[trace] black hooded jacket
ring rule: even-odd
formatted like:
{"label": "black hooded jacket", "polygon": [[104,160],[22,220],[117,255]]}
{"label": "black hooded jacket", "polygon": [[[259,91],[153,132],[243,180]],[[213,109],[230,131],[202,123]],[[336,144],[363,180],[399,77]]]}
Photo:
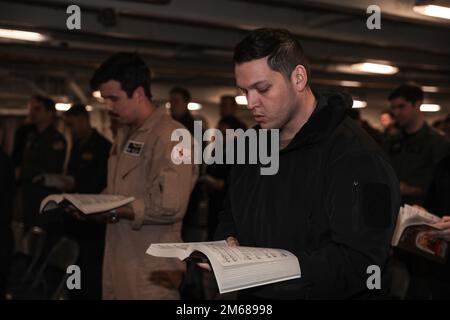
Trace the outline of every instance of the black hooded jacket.
{"label": "black hooded jacket", "polygon": [[327,96],[318,96],[317,106],[310,118],[286,148],[279,151],[279,172],[274,175],[260,175],[260,165],[234,165],[229,176],[229,188],[225,205],[216,234],[218,240],[234,235],[242,246],[268,247],[286,249],[298,256],[301,270],[301,278],[253,288],[243,291],[253,297],[276,299],[336,299],[362,297],[368,293],[367,280],[371,274],[366,269],[373,264],[383,270],[389,255],[390,243],[400,203],[399,186],[395,173],[379,147],[368,134],[345,114],[352,103],[338,94]]}

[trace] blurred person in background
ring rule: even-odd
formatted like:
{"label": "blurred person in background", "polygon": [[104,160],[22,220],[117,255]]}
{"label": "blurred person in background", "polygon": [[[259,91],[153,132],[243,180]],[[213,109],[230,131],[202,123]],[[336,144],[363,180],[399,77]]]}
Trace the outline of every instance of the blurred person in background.
{"label": "blurred person in background", "polygon": [[38,95],[34,95],[30,101],[30,121],[36,129],[31,131],[26,140],[21,164],[19,168],[19,177],[18,181],[21,189],[21,202],[23,206],[23,222],[25,231],[31,227],[42,223],[39,217],[39,211],[41,200],[51,193],[58,193],[58,190],[46,184],[46,174],[62,174],[66,152],[66,141],[62,134],[56,128],[56,115],[55,102],[50,98]]}
{"label": "blurred person in background", "polygon": [[[400,183],[400,190],[402,197],[402,203],[423,206],[425,196],[431,182],[433,174],[437,165],[450,151],[450,145],[446,139],[430,127],[425,121],[424,116],[420,109],[424,96],[421,87],[410,84],[405,84],[398,87],[389,95],[388,99],[391,105],[391,109],[399,131],[385,140],[385,150],[390,158]],[[430,275],[427,261],[422,258],[394,248],[393,254],[395,262],[407,268],[409,275],[409,283],[405,299],[429,299],[431,295],[431,290],[428,279]],[[446,214],[442,212],[438,214]]]}
{"label": "blurred person in background", "polygon": [[[73,104],[69,110],[64,113],[64,122],[71,131],[73,141],[67,170],[67,174],[73,179],[73,183],[66,191],[84,194],[100,194],[106,186],[107,174],[107,165],[111,144],[107,139],[91,126],[89,113],[84,104]],[[106,225],[95,221],[82,221],[70,215],[65,220],[64,229],[68,235],[78,243],[80,249],[78,263],[83,273],[81,280],[81,290],[70,290],[71,299],[101,299],[102,293],[101,287],[102,277],[102,269],[105,235]]]}
{"label": "blurred person in background", "polygon": [[[239,123],[239,128],[240,128],[246,131],[247,127],[241,120],[237,118],[236,114],[238,107],[238,105],[236,101],[234,96],[228,95],[222,95],[220,99],[220,104],[219,104],[221,120],[225,117],[234,117]],[[229,121],[228,119],[227,122]]]}
{"label": "blurred person in background", "polygon": [[380,123],[382,128],[382,132],[383,140],[389,137],[397,132],[398,130],[395,125],[395,121],[391,110],[385,110],[380,113]]}
{"label": "blurred person in background", "polygon": [[448,141],[432,129],[429,126],[425,121],[424,116],[420,109],[423,99],[423,92],[421,88],[415,85],[406,84],[400,86],[393,91],[388,98],[399,132],[385,140],[385,149],[391,160],[393,166],[400,181],[400,189],[404,203],[422,205],[425,194],[431,180],[433,172],[438,162],[444,158],[450,151],[450,145]]}
{"label": "blurred person in background", "polygon": [[193,136],[194,134],[194,119],[191,113],[188,108],[188,105],[191,100],[191,94],[187,89],[183,87],[178,86],[174,87],[170,90],[170,112],[172,117],[186,127]]}
{"label": "blurred person in background", "polygon": [[14,246],[14,240],[13,233],[11,228],[12,210],[14,190],[14,167],[12,161],[4,152],[0,144],[0,300],[5,299],[5,286]]}

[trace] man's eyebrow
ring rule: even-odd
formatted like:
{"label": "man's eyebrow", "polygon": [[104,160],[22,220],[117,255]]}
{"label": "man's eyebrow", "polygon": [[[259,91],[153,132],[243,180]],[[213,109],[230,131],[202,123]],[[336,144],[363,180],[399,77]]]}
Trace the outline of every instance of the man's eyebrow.
{"label": "man's eyebrow", "polygon": [[240,87],[241,86],[237,86],[239,89],[244,91],[250,89],[256,88],[258,86],[262,84],[264,84],[269,83],[265,80],[261,80],[261,81],[256,82],[249,86],[248,89]]}

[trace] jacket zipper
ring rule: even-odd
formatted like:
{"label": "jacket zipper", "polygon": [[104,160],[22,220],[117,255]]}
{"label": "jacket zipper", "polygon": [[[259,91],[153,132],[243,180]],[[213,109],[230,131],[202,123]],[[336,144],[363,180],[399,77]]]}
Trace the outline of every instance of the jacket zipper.
{"label": "jacket zipper", "polygon": [[360,185],[359,181],[355,180],[354,182],[353,180],[353,185],[352,189],[353,189],[352,195],[353,199],[352,214],[352,226],[354,231],[358,230],[359,220],[358,210],[359,206],[359,189]]}

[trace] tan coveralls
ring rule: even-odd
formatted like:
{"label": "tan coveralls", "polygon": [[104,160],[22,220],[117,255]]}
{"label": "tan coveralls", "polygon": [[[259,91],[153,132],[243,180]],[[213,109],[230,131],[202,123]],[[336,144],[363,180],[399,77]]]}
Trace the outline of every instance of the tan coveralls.
{"label": "tan coveralls", "polygon": [[142,125],[132,132],[132,128],[126,126],[120,129],[113,145],[108,163],[108,184],[104,193],[133,196],[137,199],[131,204],[135,214],[134,221],[121,219],[116,223],[107,225],[103,271],[103,299],[179,299],[178,290],[185,267],[183,262],[175,259],[153,257],[145,253],[151,243],[168,242],[181,242],[180,232],[182,219],[185,213],[193,186],[197,177],[196,166],[192,164],[174,164],[171,159],[172,148],[179,142],[170,141],[173,130],[184,127],[171,118],[163,107],[158,107]]}

